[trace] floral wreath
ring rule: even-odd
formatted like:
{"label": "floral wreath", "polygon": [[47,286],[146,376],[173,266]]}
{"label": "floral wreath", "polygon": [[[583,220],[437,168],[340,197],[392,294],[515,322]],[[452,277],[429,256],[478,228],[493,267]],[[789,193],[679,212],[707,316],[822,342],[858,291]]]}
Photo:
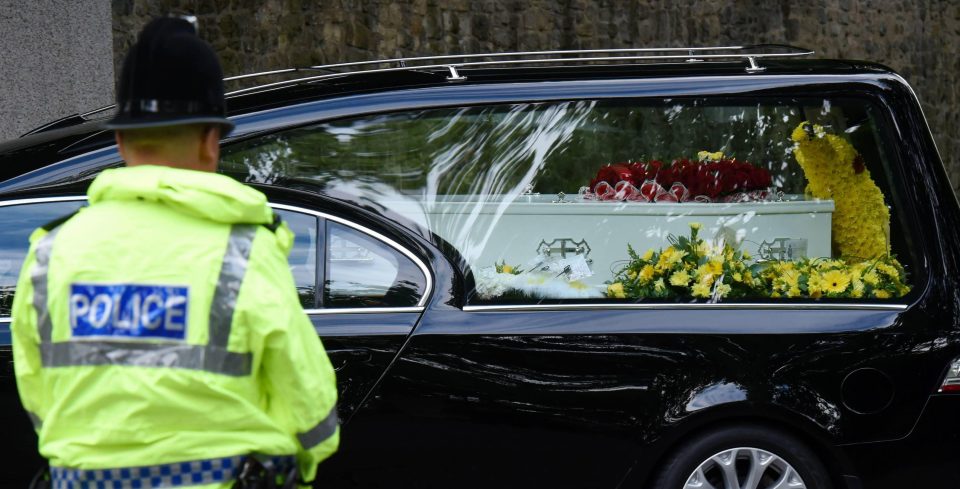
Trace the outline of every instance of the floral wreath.
{"label": "floral wreath", "polygon": [[746,162],[725,158],[722,152],[700,151],[697,160],[682,158],[667,164],[656,159],[644,162],[610,164],[601,168],[588,187],[581,188],[580,195],[587,200],[653,202],[739,202],[765,199],[772,181],[769,171]]}

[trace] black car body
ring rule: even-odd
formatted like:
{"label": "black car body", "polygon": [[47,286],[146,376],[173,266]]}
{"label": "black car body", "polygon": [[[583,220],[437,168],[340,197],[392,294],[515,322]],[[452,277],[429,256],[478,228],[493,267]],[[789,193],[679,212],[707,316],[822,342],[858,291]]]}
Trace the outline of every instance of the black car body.
{"label": "black car body", "polygon": [[[912,292],[892,301],[818,300],[647,301],[551,299],[503,302],[481,300],[476,293],[477,274],[455,246],[390,206],[352,197],[350,188],[283,177],[245,178],[268,195],[277,208],[304,217],[316,232],[302,264],[317,279],[301,288],[301,296],[339,374],[342,450],[321,466],[319,487],[656,487],[690,445],[719,430],[763,429],[816,454],[829,483],[838,488],[960,487],[960,476],[953,465],[960,442],[960,394],[941,391],[950,366],[960,354],[960,248],[960,211],[915,95],[905,81],[887,68],[864,62],[763,60],[763,72],[750,72],[743,61],[722,62],[459,68],[452,76],[445,68],[363,73],[249,89],[228,99],[236,131],[223,141],[225,156],[256,139],[335,121],[426,110],[589,101],[614,106],[647,100],[786,100],[828,96],[867,101],[882,122],[881,139],[896,142],[888,169],[871,168],[876,176],[886,172],[888,202],[895,202],[891,238],[911,277]],[[81,204],[85,189],[100,170],[122,164],[109,133],[77,117],[0,146],[0,227],[10,229],[10,208],[44,202]],[[403,260],[388,298],[354,301],[331,292],[330,268],[371,258],[344,254],[331,258],[330,246],[374,240]],[[1,352],[7,367],[1,384],[7,449],[1,472],[6,484],[24,484],[39,465],[35,437],[16,395],[9,345]],[[777,455],[775,446],[746,438],[741,446],[760,446]],[[0,339],[9,344],[9,319],[0,323]],[[41,220],[27,211],[23,223]],[[805,487],[823,486],[807,477]],[[25,241],[1,246],[26,248]]]}

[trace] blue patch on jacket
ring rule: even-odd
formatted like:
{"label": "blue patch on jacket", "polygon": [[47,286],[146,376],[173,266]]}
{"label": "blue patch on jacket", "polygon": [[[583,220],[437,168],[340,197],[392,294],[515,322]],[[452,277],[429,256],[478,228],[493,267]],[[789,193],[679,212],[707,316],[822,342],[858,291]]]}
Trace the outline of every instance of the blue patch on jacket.
{"label": "blue patch on jacket", "polygon": [[188,312],[188,288],[181,286],[167,286],[128,284],[87,284],[71,283],[69,304],[71,329],[74,337],[127,337],[160,338],[185,340]]}

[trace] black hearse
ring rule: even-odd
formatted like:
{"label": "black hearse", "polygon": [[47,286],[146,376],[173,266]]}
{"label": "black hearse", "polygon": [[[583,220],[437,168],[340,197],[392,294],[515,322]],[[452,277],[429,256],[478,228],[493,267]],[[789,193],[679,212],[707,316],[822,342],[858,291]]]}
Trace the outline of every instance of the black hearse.
{"label": "black hearse", "polygon": [[[915,95],[902,77],[880,65],[856,61],[799,59],[810,52],[788,47],[753,47],[552,52],[400,59],[284,70],[227,80],[232,83],[259,83],[232,92],[228,104],[237,128],[223,143],[221,171],[261,189],[298,236],[289,262],[304,305],[338,370],[342,451],[321,466],[322,487],[807,488],[960,487],[955,461],[960,442],[960,294],[957,286],[960,233],[960,210]],[[99,171],[122,164],[110,135],[99,123],[107,108],[54,122],[0,146],[0,339],[6,369],[0,387],[6,453],[0,474],[4,485],[24,484],[40,463],[35,434],[17,398],[9,343],[9,303],[32,228],[84,205],[84,190]]]}

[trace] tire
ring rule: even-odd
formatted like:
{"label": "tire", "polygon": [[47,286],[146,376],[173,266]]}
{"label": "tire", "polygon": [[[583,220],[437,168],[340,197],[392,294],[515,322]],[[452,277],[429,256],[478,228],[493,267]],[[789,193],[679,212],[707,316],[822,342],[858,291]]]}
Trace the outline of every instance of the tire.
{"label": "tire", "polygon": [[687,442],[667,459],[650,489],[832,489],[830,477],[817,455],[800,441],[777,430],[751,425],[743,425],[724,428],[701,435]]}

